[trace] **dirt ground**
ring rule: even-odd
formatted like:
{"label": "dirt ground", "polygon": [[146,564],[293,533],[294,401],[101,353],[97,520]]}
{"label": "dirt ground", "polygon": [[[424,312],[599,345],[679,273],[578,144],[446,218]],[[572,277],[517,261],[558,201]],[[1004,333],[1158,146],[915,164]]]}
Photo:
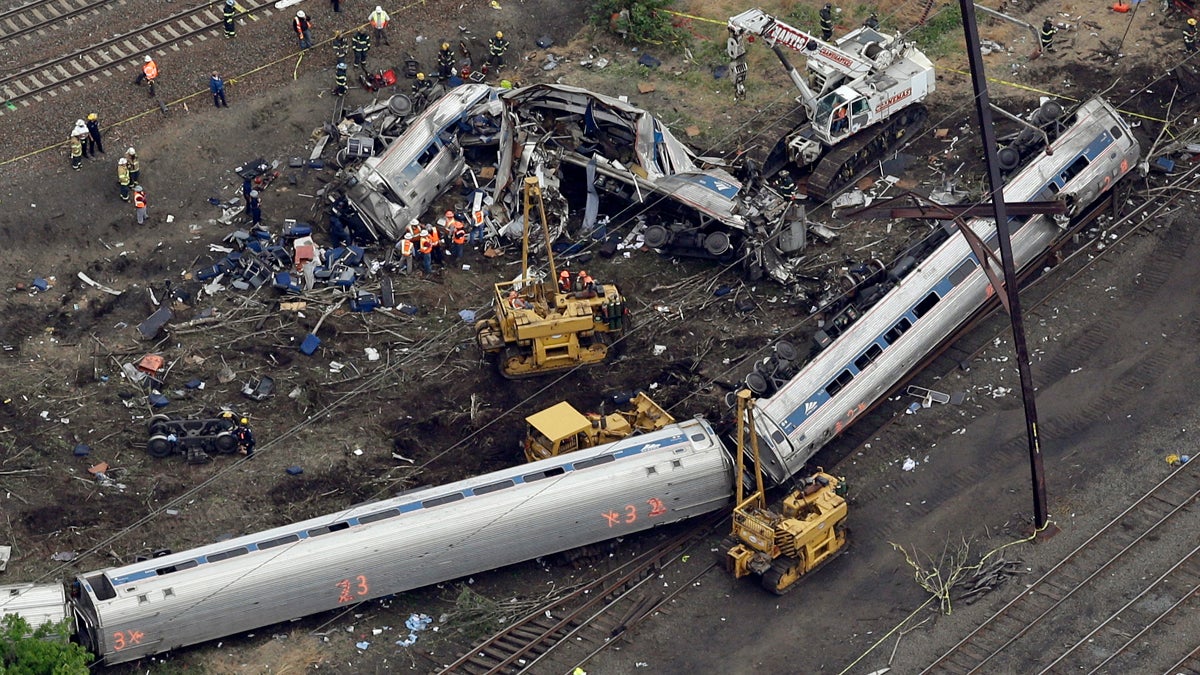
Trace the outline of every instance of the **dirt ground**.
{"label": "dirt ground", "polygon": [[[429,280],[399,280],[396,294],[418,314],[334,312],[320,324],[321,349],[310,358],[297,348],[335,298],[315,293],[302,313],[280,311],[274,291],[202,293],[190,274],[223,256],[208,249],[229,233],[209,199],[233,197],[241,186],[232,169],[256,157],[283,161],[283,174],[264,194],[265,221],[277,232],[289,218],[327,230],[318,190],[336,178],[334,169],[287,169],[288,158],[308,155],[312,134],[331,113],[332,60],[327,45],[297,60],[284,28],[286,13],[242,25],[234,50],[213,39],[178,58],[179,90],[219,62],[230,83],[230,109],[213,110],[204,93],[148,115],[144,93],[120,79],[73,89],[51,104],[5,112],[0,219],[8,264],[0,270],[3,386],[0,390],[0,542],[14,548],[1,582],[48,581],[124,562],[163,548],[178,550],[324,513],[417,485],[443,482],[518,462],[522,417],[562,399],[593,409],[607,393],[647,386],[677,416],[725,414],[714,379],[734,380],[746,359],[781,336],[808,330],[808,300],[765,282],[750,285],[703,262],[661,259],[651,252],[588,262],[595,277],[620,284],[645,330],[634,335],[613,365],[540,381],[508,382],[481,360],[458,310],[486,306],[492,282],[512,276],[514,256],[492,259],[468,252],[470,270],[448,269]],[[908,415],[859,448],[835,442],[817,458],[853,484],[853,548],[782,600],[714,571],[674,606],[589,667],[592,673],[631,672],[644,664],[658,672],[840,672],[925,598],[889,541],[930,551],[963,536],[984,550],[1022,536],[1030,516],[1019,399],[989,393],[1016,384],[1006,332],[999,343],[966,372],[925,374],[916,384],[968,394],[967,403]],[[1193,350],[1194,205],[1123,246],[1121,255],[1028,322],[1045,428],[1052,515],[1064,531],[1047,545],[1020,549],[1035,574],[1122,508],[1122,499],[1155,482],[1167,470],[1161,456],[1184,445],[1198,413],[1185,404],[1197,367]],[[431,62],[434,40],[459,36],[462,24],[481,42],[500,27],[521,55],[510,74],[523,82],[555,80],[622,95],[658,114],[702,151],[728,153],[764,144],[766,121],[780,123],[794,93],[769,51],[752,55],[750,100],[733,107],[727,82],[711,77],[723,51],[723,26],[694,19],[682,21],[696,37],[688,58],[652,50],[665,64],[650,72],[635,65],[639,52],[585,26],[586,3],[475,0],[423,3],[394,10],[393,42],[371,56],[397,65],[407,52]],[[455,613],[460,584],[443,585],[182,651],[112,672],[275,672],[304,665],[340,672],[426,671],[429,663],[394,643],[411,611],[447,619],[417,645],[445,662],[480,630]],[[1012,51],[987,57],[994,99],[1020,111],[1033,107],[1041,89],[1079,98],[1103,89],[1128,111],[1160,116],[1172,91],[1167,83],[1130,96],[1163,73],[1162,54],[1179,55],[1177,27],[1147,5],[1134,17],[1116,62],[1096,53],[1125,31],[1130,15],[1092,11],[1078,24],[1082,3],[1025,3],[1023,18],[1037,25],[1045,12],[1080,29],[1062,31],[1063,50],[1030,61],[1031,36],[1005,24],[983,30]],[[951,129],[947,139],[922,138],[904,182],[927,189],[953,173],[967,186],[981,176],[965,61],[953,54],[941,59],[930,127]],[[142,449],[148,415],[211,413],[223,405],[250,415],[260,446],[253,462],[224,457],[201,466],[149,458]],[[589,572],[542,561],[479,575],[468,587],[486,598],[534,597]],[[914,672],[1019,584],[907,636],[896,653],[895,672]],[[847,225],[840,248],[813,252],[816,267],[835,270],[848,250],[863,258],[894,253],[923,226],[908,225],[879,245],[883,224]],[[108,125],[105,154],[73,173],[62,147],[23,157],[58,139],[95,105]],[[115,159],[130,143],[138,146],[151,221],[140,228],[115,186]],[[167,358],[167,407],[151,411],[141,389],[121,377],[121,366],[151,352]],[[173,324],[155,340],[141,340],[135,328],[169,292],[183,291]],[[370,8],[349,0],[338,17],[323,3],[304,3],[322,31],[363,19]],[[682,11],[720,21],[748,6],[700,1],[678,3]],[[877,6],[886,24],[908,28],[917,18],[910,3],[883,1]],[[257,403],[240,395],[242,384],[264,374],[276,379],[275,396]],[[545,34],[566,61],[549,72],[534,41]],[[614,61],[604,72],[582,69],[575,63],[594,49]],[[890,643],[853,666],[864,674],[887,664]],[[879,424],[911,401],[894,401],[862,424]],[[87,470],[101,461],[116,485],[100,485]],[[78,281],[79,272],[123,293],[115,297]],[[370,102],[371,93],[353,89],[346,107]],[[767,3],[761,6],[784,15],[802,3]],[[847,31],[865,10],[855,6],[838,27]],[[4,48],[6,65],[26,63],[18,51]],[[1139,118],[1146,146],[1158,126]],[[35,277],[50,280],[49,291],[29,292]],[[1138,276],[1151,266],[1160,272],[1151,286]],[[656,92],[635,94],[638,81],[655,83]],[[66,551],[80,556],[62,565],[51,557]],[[909,456],[921,462],[912,473],[900,468]]]}

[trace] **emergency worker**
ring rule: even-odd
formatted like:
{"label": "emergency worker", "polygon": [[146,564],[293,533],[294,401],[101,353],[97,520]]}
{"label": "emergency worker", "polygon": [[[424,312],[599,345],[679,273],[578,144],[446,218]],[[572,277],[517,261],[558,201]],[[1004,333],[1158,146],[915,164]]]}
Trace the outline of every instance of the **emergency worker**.
{"label": "emergency worker", "polygon": [[390,41],[388,39],[385,31],[390,20],[390,16],[381,6],[377,5],[369,18],[369,22],[374,30],[374,34],[375,42],[390,45]]}
{"label": "emergency worker", "polygon": [[494,37],[489,39],[489,64],[495,67],[497,71],[501,70],[504,66],[504,57],[510,46],[509,41],[504,38],[503,32],[497,31]]}
{"label": "emergency worker", "polygon": [[426,275],[432,274],[432,254],[434,249],[428,230],[423,229],[419,235],[418,246],[418,252],[420,256],[423,270]]}
{"label": "emergency worker", "polygon": [[441,266],[444,265],[444,250],[441,241],[441,235],[435,223],[427,232],[427,236],[431,244],[431,261]]}
{"label": "emergency worker", "polygon": [[833,9],[831,3],[826,2],[819,13],[820,18],[821,40],[828,41],[832,37],[834,25],[833,16]]}
{"label": "emergency worker", "polygon": [[465,225],[462,221],[455,219],[453,222],[453,228],[451,232],[451,241],[452,255],[456,260],[461,262],[463,256],[468,234]]}
{"label": "emergency worker", "polygon": [[1185,51],[1190,54],[1196,52],[1197,48],[1197,18],[1188,18],[1183,32],[1183,36]]}
{"label": "emergency worker", "polygon": [[77,171],[81,170],[83,160],[84,144],[81,136],[73,132],[69,138],[70,152],[70,159],[73,170]]}
{"label": "emergency worker", "polygon": [[90,113],[87,117],[86,124],[90,137],[88,142],[85,146],[85,150],[89,156],[94,156],[94,153],[97,149],[101,154],[105,154],[102,142],[102,136],[98,120],[98,115],[95,113]]}
{"label": "emergency worker", "polygon": [[1055,52],[1052,45],[1054,37],[1058,30],[1053,24],[1050,18],[1046,17],[1042,26],[1040,36],[1040,44],[1043,51],[1048,52]]}
{"label": "emergency worker", "polygon": [[236,23],[235,19],[237,12],[235,5],[235,0],[226,0],[222,13],[224,34],[225,38],[230,39],[236,37]]}
{"label": "emergency worker", "polygon": [[140,163],[136,153],[135,148],[131,147],[127,149],[125,157],[127,164],[131,181],[135,184],[139,182],[140,176]]}
{"label": "emergency worker", "polygon": [[300,10],[296,14],[293,19],[293,28],[298,36],[299,44],[300,49],[305,50],[311,47],[311,29],[312,25],[310,19],[306,16],[304,11]]}
{"label": "emergency worker", "polygon": [[336,31],[331,44],[337,64],[344,64],[349,53],[349,45],[345,37],[341,31]]}
{"label": "emergency worker", "polygon": [[570,293],[572,290],[572,283],[570,271],[564,269],[559,274],[558,285],[560,293]]}
{"label": "emergency worker", "polygon": [[147,215],[147,201],[145,193],[143,189],[140,185],[136,184],[133,187],[133,203],[135,210],[136,217],[138,225],[144,225]]}
{"label": "emergency worker", "polygon": [[441,45],[437,55],[437,64],[439,71],[439,78],[443,80],[449,79],[452,76],[455,59],[450,49],[450,44],[444,41]]}
{"label": "emergency worker", "polygon": [[153,97],[155,94],[155,81],[158,75],[158,67],[152,56],[145,54],[141,73],[135,78],[135,84],[139,86],[144,82],[148,83],[149,96]]}
{"label": "emergency worker", "polygon": [[354,65],[365,67],[369,50],[371,46],[370,37],[365,31],[360,29],[355,34],[352,40],[352,46],[354,53]]}
{"label": "emergency worker", "polygon": [[343,61],[339,61],[335,71],[335,82],[334,93],[338,96],[344,96],[347,92],[347,64]]}
{"label": "emergency worker", "polygon": [[253,433],[249,427],[249,419],[245,417],[241,417],[233,435],[239,444],[239,452],[247,456],[247,458],[252,458],[254,454],[256,443]]}
{"label": "emergency worker", "polygon": [[413,255],[415,251],[414,238],[412,232],[406,232],[401,240],[397,243],[396,248],[399,250],[401,259],[400,266],[400,271],[407,275],[411,273],[413,268]]}
{"label": "emergency worker", "polygon": [[130,194],[131,179],[128,167],[128,161],[124,156],[118,160],[118,183],[120,190],[120,194],[122,201],[129,202]]}

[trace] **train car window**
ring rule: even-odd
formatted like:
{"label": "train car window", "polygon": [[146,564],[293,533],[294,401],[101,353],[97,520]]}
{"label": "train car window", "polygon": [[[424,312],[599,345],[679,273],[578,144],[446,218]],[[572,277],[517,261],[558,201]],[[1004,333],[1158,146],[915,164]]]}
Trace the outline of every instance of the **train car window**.
{"label": "train car window", "polygon": [[386,510],[366,515],[359,518],[358,520],[360,524],[367,524],[384,520],[389,519],[396,516],[400,513],[398,509],[389,509]]}
{"label": "train car window", "polygon": [[531,482],[554,476],[562,475],[566,470],[562,467],[555,467],[538,473],[523,475],[524,482]]}
{"label": "train car window", "polygon": [[603,455],[574,463],[573,465],[576,470],[580,469],[584,469],[604,464],[615,461],[615,457],[611,455]]}
{"label": "train car window", "polygon": [[156,569],[155,571],[157,575],[161,576],[179,571],[193,568],[197,566],[198,562],[194,559],[190,559],[170,566]]}
{"label": "train car window", "polygon": [[845,386],[851,382],[853,378],[853,374],[847,369],[841,372],[833,381],[828,384],[825,390],[828,395],[832,397],[842,390]]}
{"label": "train car window", "polygon": [[785,441],[786,437],[781,431],[775,430],[770,434],[770,438],[774,441],[776,445],[781,445]]}
{"label": "train car window", "polygon": [[889,344],[889,345],[897,341],[912,325],[911,321],[906,317],[900,319],[891,329],[884,334],[884,338]]}
{"label": "train car window", "polygon": [[855,360],[855,367],[860,371],[864,370],[867,366],[874,362],[881,355],[883,350],[877,343],[873,343],[866,351]]}
{"label": "train car window", "polygon": [[937,303],[940,299],[938,295],[935,292],[931,292],[913,308],[913,314],[919,319],[930,311]]}
{"label": "train car window", "polygon": [[1090,162],[1086,156],[1082,155],[1073,162],[1060,174],[1060,178],[1065,184],[1085,169]]}
{"label": "train car window", "polygon": [[700,443],[706,441],[708,437],[703,434],[695,434],[690,436],[690,440],[696,443]]}
{"label": "train car window", "polygon": [[961,263],[949,276],[950,285],[956,286],[963,281],[973,273],[977,266],[974,258],[968,258]]}
{"label": "train car window", "polygon": [[1118,125],[1114,125],[1114,126],[1110,128],[1110,132],[1114,139],[1120,139],[1123,135],[1122,131]]}
{"label": "train car window", "polygon": [[682,468],[682,461],[677,459],[671,461],[672,468]]}
{"label": "train car window", "polygon": [[173,590],[174,589],[168,588],[163,590],[163,594],[164,598],[173,597],[175,594]]}
{"label": "train car window", "polygon": [[307,531],[307,533],[310,538],[333,532],[349,529],[350,525],[347,521],[342,521],[328,526],[313,528]]}
{"label": "train car window", "polygon": [[464,495],[460,492],[456,492],[421,502],[423,508],[430,508],[450,503],[464,499]]}
{"label": "train car window", "polygon": [[109,578],[105,574],[101,574],[85,579],[91,587],[95,595],[98,600],[109,600],[116,597],[116,592]]}
{"label": "train car window", "polygon": [[233,558],[239,556],[244,555],[248,553],[248,549],[244,547],[240,547],[238,548],[207,555],[205,559],[209,562],[217,562]]}
{"label": "train car window", "polygon": [[137,597],[138,603],[139,605],[144,604],[149,602],[148,596],[146,595],[138,595]]}
{"label": "train car window", "polygon": [[273,539],[257,543],[258,550],[263,550],[299,541],[299,536],[295,534],[289,534]]}
{"label": "train car window", "polygon": [[646,472],[647,476],[656,475],[657,471],[656,467],[650,466],[652,467],[647,467]]}
{"label": "train car window", "polygon": [[482,486],[473,489],[473,493],[477,496],[487,494],[508,488],[513,486],[515,484],[511,479],[502,481]]}

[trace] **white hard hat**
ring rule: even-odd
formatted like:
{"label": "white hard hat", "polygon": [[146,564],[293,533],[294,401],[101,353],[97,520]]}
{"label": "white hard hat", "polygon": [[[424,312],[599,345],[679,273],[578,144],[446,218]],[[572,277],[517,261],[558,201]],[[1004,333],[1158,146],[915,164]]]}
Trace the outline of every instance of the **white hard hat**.
{"label": "white hard hat", "polygon": [[131,147],[127,149],[127,154],[131,155],[136,154],[135,148]]}
{"label": "white hard hat", "polygon": [[411,218],[409,225],[412,226],[418,226],[420,223],[418,219],[417,218],[413,218],[412,220]]}
{"label": "white hard hat", "polygon": [[404,239],[408,240],[412,240],[413,236],[411,232],[409,232],[404,235]]}
{"label": "white hard hat", "polygon": [[153,61],[151,60],[153,60],[151,56],[149,55],[145,55],[144,58],[144,62],[148,63]]}
{"label": "white hard hat", "polygon": [[383,10],[381,6],[377,5],[375,9],[376,12],[383,12]]}
{"label": "white hard hat", "polygon": [[297,10],[296,16],[300,18],[305,18],[305,14],[303,10],[299,10],[298,12]]}
{"label": "white hard hat", "polygon": [[76,123],[75,124],[77,127],[82,126],[86,126],[85,121],[82,119],[77,119]]}
{"label": "white hard hat", "polygon": [[260,193],[256,190],[252,190],[249,194],[250,197],[258,197]]}
{"label": "white hard hat", "polygon": [[118,160],[118,165],[123,165],[127,164],[127,159],[123,157]]}
{"label": "white hard hat", "polygon": [[425,229],[422,229],[420,233],[423,236],[427,236],[429,233],[429,231]]}

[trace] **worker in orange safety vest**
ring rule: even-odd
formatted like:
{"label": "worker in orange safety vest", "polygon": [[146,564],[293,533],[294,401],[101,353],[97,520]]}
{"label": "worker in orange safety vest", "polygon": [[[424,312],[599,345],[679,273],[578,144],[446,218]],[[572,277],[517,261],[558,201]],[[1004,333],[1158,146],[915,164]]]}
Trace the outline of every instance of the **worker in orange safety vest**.
{"label": "worker in orange safety vest", "polygon": [[428,275],[432,273],[431,257],[434,247],[431,239],[427,230],[422,230],[420,234],[418,246],[418,251],[421,257],[422,266],[425,274]]}
{"label": "worker in orange safety vest", "polygon": [[559,274],[558,284],[560,293],[570,293],[572,290],[572,283],[570,271],[564,269]]}
{"label": "worker in orange safety vest", "polygon": [[152,56],[145,54],[142,71],[135,80],[135,84],[139,86],[144,82],[147,82],[149,86],[149,94],[152,98],[155,94],[155,81],[158,75],[158,70],[157,65]]}
{"label": "worker in orange safety vest", "polygon": [[441,242],[441,235],[435,223],[428,231],[428,237],[432,245],[431,256],[432,262],[439,265],[444,265],[444,251]]}
{"label": "worker in orange safety vest", "polygon": [[415,249],[412,233],[406,232],[403,238],[398,242],[397,247],[399,249],[401,257],[400,268],[401,272],[407,275],[412,272],[413,262],[413,256]]}

